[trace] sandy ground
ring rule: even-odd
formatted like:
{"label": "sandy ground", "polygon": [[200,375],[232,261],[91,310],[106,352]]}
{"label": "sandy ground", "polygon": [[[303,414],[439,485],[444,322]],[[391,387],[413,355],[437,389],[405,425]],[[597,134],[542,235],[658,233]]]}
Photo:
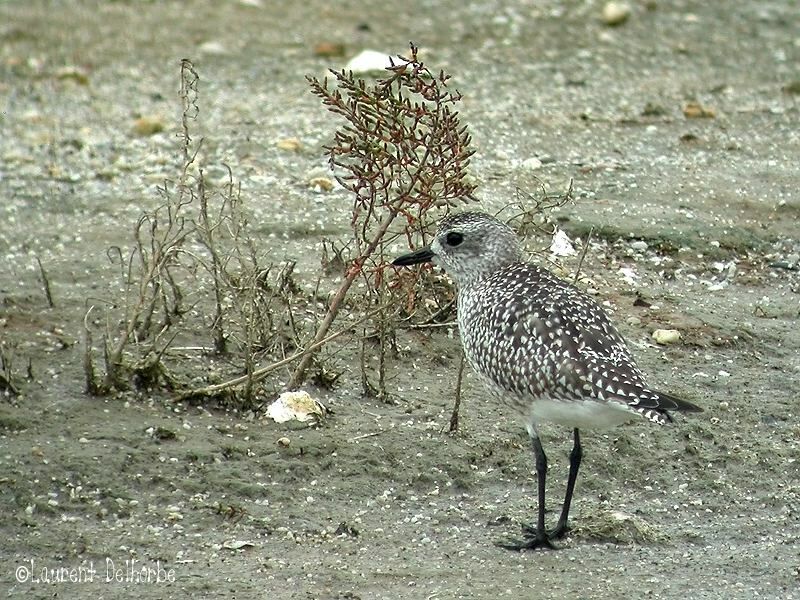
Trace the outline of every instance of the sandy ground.
{"label": "sandy ground", "polygon": [[[598,1],[410,2],[262,2],[6,2],[0,6],[0,330],[21,393],[0,398],[0,595],[24,598],[484,599],[489,598],[800,598],[798,444],[800,199],[798,195],[800,19],[794,2],[634,2],[629,20],[617,28],[602,24]],[[537,178],[557,192],[573,181],[576,202],[557,213],[565,232],[577,238],[595,229],[583,272],[656,384],[707,409],[661,429],[643,422],[583,435],[586,456],[573,507],[574,532],[556,552],[511,553],[494,546],[534,517],[536,480],[524,430],[467,375],[460,432],[446,434],[459,356],[457,333],[446,328],[401,333],[401,356],[390,364],[391,404],[361,398],[355,344],[333,357],[344,374],[333,391],[310,389],[335,411],[321,428],[278,425],[256,415],[180,403],[163,391],[90,397],[83,393],[81,326],[87,304],[113,296],[119,270],[106,257],[109,246],[129,247],[136,218],[159,202],[155,187],[175,174],[180,103],[176,95],[180,58],[192,58],[200,74],[205,163],[212,174],[228,163],[239,181],[265,257],[297,260],[300,284],[314,286],[322,237],[347,236],[350,200],[345,192],[316,193],[307,182],[326,171],[322,150],[338,123],[308,91],[304,75],[320,75],[365,48],[403,53],[410,39],[423,48],[429,65],[454,73],[477,152],[472,168],[484,209],[497,210],[520,188],[535,191]],[[548,427],[543,440],[551,461],[551,508],[562,496],[570,432]],[[135,119],[144,115],[160,118],[165,130],[145,138],[131,133]],[[650,337],[657,327],[681,330],[681,343],[658,348]],[[312,48],[325,40],[345,44],[344,58],[316,57]],[[55,307],[47,307],[35,258],[50,275]],[[187,363],[201,375],[217,358],[199,355]],[[275,143],[297,137],[301,151],[289,153]],[[708,116],[690,119],[683,112],[693,102]],[[546,248],[549,240],[531,238],[530,249]]]}

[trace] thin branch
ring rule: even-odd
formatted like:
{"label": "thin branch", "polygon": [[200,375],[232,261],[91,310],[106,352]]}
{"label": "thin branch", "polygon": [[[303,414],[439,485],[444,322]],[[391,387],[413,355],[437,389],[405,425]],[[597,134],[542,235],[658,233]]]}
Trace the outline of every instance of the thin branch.
{"label": "thin branch", "polygon": [[464,352],[462,351],[461,353],[455,393],[455,400],[449,424],[449,432],[453,432],[457,431],[459,427],[460,409],[462,394],[462,387],[463,375],[466,361]]}
{"label": "thin branch", "polygon": [[256,382],[262,379],[268,374],[305,356],[329,342],[341,337],[353,327],[373,317],[379,311],[375,310],[369,313],[349,327],[338,331],[312,343],[310,346],[283,359],[256,370],[251,373],[221,383],[194,389],[182,393],[178,396],[178,400],[203,396],[212,396],[250,381]]}
{"label": "thin branch", "polygon": [[49,307],[52,308],[54,307],[54,303],[51,291],[50,283],[48,275],[43,266],[38,256],[36,256],[36,260],[39,268],[39,271],[46,299]]}
{"label": "thin branch", "polygon": [[578,283],[580,273],[585,257],[587,253],[593,232],[594,227],[592,226],[589,231],[586,238],[576,270],[574,277],[573,283],[576,284]]}

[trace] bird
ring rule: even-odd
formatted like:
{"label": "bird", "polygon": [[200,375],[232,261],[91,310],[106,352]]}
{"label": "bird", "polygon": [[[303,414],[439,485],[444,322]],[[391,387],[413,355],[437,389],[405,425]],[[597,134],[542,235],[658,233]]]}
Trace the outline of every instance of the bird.
{"label": "bird", "polygon": [[[676,396],[656,390],[647,383],[625,341],[601,306],[579,289],[541,267],[524,260],[518,236],[511,226],[484,212],[461,212],[444,217],[430,245],[396,258],[391,264],[400,267],[430,262],[443,268],[457,286],[457,322],[466,361],[492,394],[521,418],[532,442],[537,478],[538,508],[536,525],[522,525],[523,538],[497,544],[509,550],[554,549],[553,541],[566,535],[570,506],[583,454],[579,430],[586,428],[608,428],[640,417],[662,426],[672,420],[668,411],[702,412],[701,408]],[[550,422],[572,428],[573,440],[565,497],[555,529],[545,528],[545,488],[548,463],[539,435],[539,423]]]}

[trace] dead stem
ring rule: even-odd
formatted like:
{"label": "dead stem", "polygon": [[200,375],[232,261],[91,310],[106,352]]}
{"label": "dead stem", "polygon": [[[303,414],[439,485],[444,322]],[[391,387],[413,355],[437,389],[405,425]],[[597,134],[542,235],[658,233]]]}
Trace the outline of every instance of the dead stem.
{"label": "dead stem", "polygon": [[588,250],[591,239],[593,233],[594,227],[591,227],[587,235],[579,260],[574,277],[573,281],[574,285],[578,283],[581,269]]}
{"label": "dead stem", "polygon": [[54,308],[54,303],[51,291],[50,283],[48,275],[43,266],[38,256],[36,256],[36,260],[38,265],[41,279],[45,295],[49,308]]}
{"label": "dead stem", "polygon": [[455,400],[449,424],[449,432],[453,432],[457,431],[459,427],[460,411],[460,407],[462,395],[462,387],[463,375],[466,361],[463,350],[461,353],[455,391]]}
{"label": "dead stem", "polygon": [[221,383],[194,389],[179,394],[178,400],[200,397],[209,397],[217,395],[221,392],[234,388],[249,381],[253,383],[258,382],[270,373],[305,356],[311,351],[315,350],[349,332],[351,328],[368,320],[376,315],[378,311],[372,311],[355,323],[328,336],[315,342],[310,346],[285,358],[242,376]]}

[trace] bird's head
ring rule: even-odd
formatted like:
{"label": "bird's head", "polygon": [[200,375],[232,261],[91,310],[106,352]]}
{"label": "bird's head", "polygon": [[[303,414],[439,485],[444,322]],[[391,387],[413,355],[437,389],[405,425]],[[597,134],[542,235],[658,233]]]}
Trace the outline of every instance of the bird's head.
{"label": "bird's head", "polygon": [[521,253],[517,236],[512,228],[486,213],[476,212],[466,212],[448,216],[442,220],[432,243],[416,251],[396,258],[392,264],[396,266],[405,266],[429,262],[441,267],[453,278],[457,285],[462,286],[471,281],[480,279],[508,265],[521,261]]}

